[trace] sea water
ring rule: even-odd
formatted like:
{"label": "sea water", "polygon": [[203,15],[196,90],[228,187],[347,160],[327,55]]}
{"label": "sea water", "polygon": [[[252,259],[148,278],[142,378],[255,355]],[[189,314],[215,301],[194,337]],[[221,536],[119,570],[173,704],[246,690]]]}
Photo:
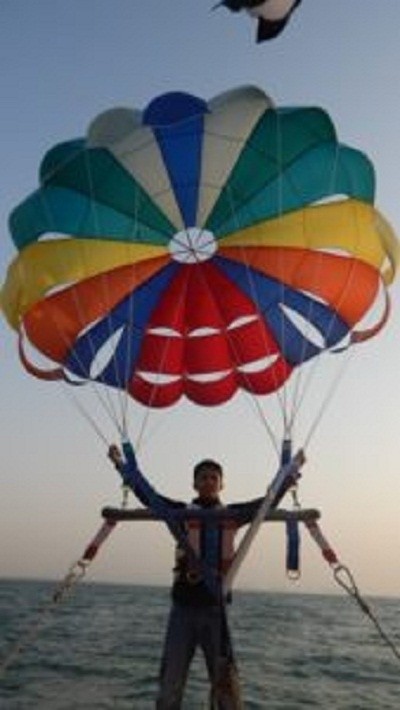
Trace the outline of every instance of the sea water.
{"label": "sea water", "polygon": [[[16,641],[21,644],[21,650],[0,681],[0,708],[4,710],[146,710],[154,707],[161,648],[169,604],[168,590],[161,588],[84,583],[50,615],[43,612],[54,588],[54,583],[3,580],[0,584],[0,655],[5,658]],[[334,596],[237,592],[229,615],[243,688],[245,709],[294,710],[305,708],[320,708],[324,710],[398,710],[400,706],[400,662],[382,640],[373,625],[352,599],[346,596]],[[208,685],[203,658],[197,654],[191,668],[183,708],[193,710],[207,707]],[[395,644],[400,642],[400,602],[393,599],[373,599],[368,602],[384,628]]]}

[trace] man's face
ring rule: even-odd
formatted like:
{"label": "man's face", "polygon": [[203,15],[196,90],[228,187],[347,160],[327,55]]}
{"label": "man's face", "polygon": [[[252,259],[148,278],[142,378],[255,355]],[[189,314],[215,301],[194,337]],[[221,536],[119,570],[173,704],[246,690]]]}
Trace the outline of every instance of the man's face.
{"label": "man's face", "polygon": [[222,482],[222,478],[218,470],[213,467],[206,466],[197,473],[194,485],[195,490],[198,492],[199,497],[210,500],[218,498],[223,486]]}

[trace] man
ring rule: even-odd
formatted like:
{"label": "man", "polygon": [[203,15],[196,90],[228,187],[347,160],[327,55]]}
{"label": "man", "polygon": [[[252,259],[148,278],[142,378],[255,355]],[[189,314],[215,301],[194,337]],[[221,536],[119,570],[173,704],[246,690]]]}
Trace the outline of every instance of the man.
{"label": "man", "polygon": [[[161,496],[150,485],[138,469],[132,447],[128,444],[123,444],[125,459],[115,445],[109,448],[109,457],[143,504],[158,512],[169,526],[177,542],[172,595],[172,603],[163,650],[160,672],[160,686],[157,704],[158,710],[178,710],[181,706],[184,689],[191,661],[197,647],[201,648],[204,655],[211,686],[211,707],[221,710],[242,710],[239,682],[227,620],[225,602],[222,586],[224,573],[228,570],[234,556],[234,537],[239,527],[251,522],[263,499],[223,506],[220,497],[223,486],[223,471],[220,464],[210,459],[199,462],[194,469],[193,486],[197,494],[190,505]],[[194,516],[185,520],[174,513],[184,510],[193,510]],[[226,511],[225,516],[207,515],[201,511]],[[278,502],[289,485],[285,484],[274,505]]]}

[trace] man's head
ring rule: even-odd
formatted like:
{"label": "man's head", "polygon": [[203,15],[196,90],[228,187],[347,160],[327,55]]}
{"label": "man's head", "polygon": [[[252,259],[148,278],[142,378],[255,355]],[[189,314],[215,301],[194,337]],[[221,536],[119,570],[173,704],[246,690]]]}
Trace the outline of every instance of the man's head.
{"label": "man's head", "polygon": [[219,494],[223,487],[223,470],[221,465],[217,462],[211,459],[204,459],[195,465],[194,470],[194,478],[193,487],[198,493],[200,498],[213,500],[214,499],[218,499]]}

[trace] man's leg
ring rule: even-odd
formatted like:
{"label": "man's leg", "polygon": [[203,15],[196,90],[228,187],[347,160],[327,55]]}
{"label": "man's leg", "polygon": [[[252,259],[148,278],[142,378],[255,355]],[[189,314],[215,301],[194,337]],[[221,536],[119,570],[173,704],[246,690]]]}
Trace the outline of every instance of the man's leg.
{"label": "man's leg", "polygon": [[179,710],[190,664],[195,651],[196,643],[195,627],[193,609],[173,604],[170,614],[166,633],[160,671],[159,692],[156,706],[157,710]]}
{"label": "man's leg", "polygon": [[234,658],[232,645],[225,611],[223,607],[203,610],[203,620],[199,634],[199,642],[202,648],[205,658],[211,685],[211,695],[210,706],[219,710],[243,710],[243,704],[241,698],[240,682]]}

